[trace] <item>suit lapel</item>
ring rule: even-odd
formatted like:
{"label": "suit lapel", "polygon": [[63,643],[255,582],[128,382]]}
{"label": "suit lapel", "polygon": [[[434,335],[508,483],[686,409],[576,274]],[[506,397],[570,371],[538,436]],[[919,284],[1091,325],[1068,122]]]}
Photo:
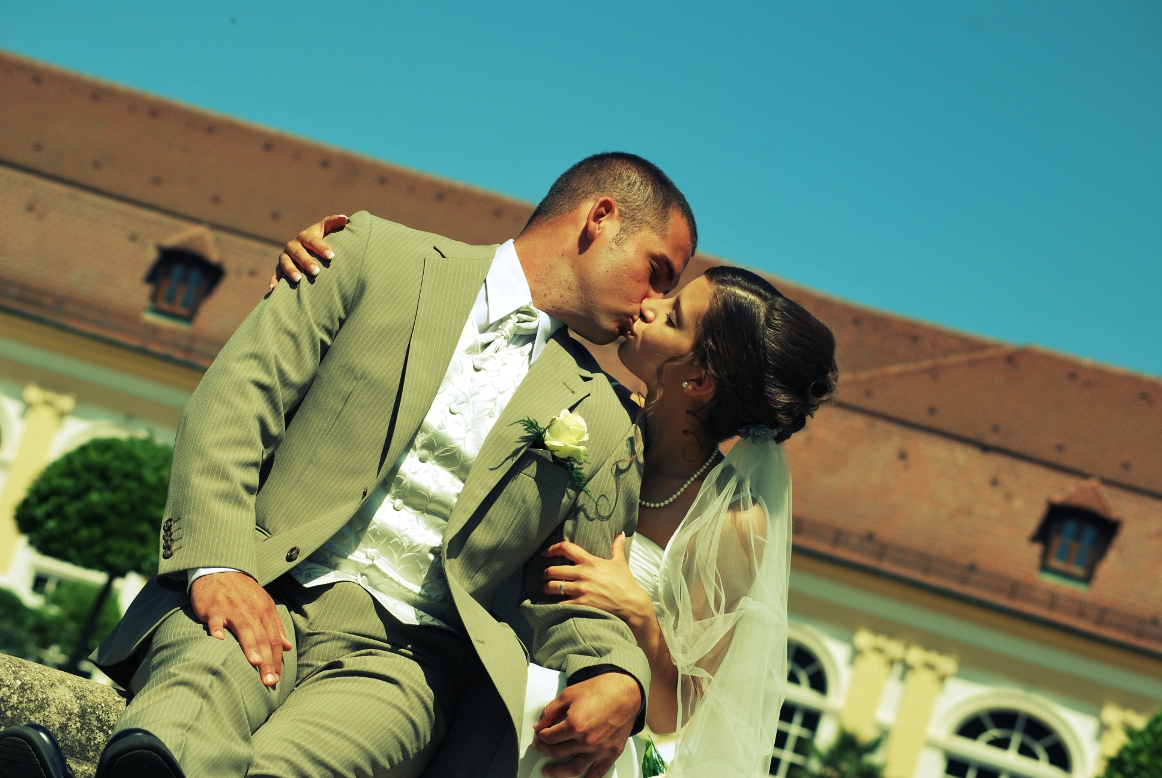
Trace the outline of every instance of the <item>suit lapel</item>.
{"label": "suit lapel", "polygon": [[484,441],[450,517],[445,534],[445,545],[458,532],[528,447],[523,428],[515,423],[522,419],[531,418],[544,425],[564,409],[572,409],[589,394],[590,373],[579,367],[573,354],[567,330],[562,327],[548,343],[521,383]]}
{"label": "suit lapel", "polygon": [[446,372],[459,338],[488,271],[495,247],[488,247],[491,253],[475,262],[446,257],[435,247],[426,259],[416,317],[408,351],[397,415],[388,451],[380,466],[379,477],[383,477],[411,442],[428,410]]}

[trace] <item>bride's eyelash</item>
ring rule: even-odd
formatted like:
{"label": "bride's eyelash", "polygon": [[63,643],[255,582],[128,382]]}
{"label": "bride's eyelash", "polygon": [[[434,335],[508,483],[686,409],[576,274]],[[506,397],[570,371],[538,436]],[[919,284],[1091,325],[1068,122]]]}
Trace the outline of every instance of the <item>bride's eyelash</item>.
{"label": "bride's eyelash", "polygon": [[666,321],[669,326],[673,327],[677,326],[673,312],[669,312],[666,317]]}

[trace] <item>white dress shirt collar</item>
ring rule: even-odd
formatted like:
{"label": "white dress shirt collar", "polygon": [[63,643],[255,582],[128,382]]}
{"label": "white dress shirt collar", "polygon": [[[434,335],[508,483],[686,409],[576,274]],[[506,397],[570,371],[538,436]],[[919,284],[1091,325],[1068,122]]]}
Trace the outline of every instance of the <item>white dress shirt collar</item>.
{"label": "white dress shirt collar", "polygon": [[[498,247],[484,283],[484,287],[473,309],[478,325],[483,333],[513,312],[524,306],[532,304],[532,294],[515,249],[514,241],[510,240]],[[551,337],[564,323],[540,310],[538,330],[530,359],[535,361]]]}

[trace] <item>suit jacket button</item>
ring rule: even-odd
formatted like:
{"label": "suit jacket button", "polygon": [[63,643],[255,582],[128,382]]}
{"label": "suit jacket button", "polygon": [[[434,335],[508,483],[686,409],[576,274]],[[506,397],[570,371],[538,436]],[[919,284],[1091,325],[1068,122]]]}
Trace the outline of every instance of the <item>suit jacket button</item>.
{"label": "suit jacket button", "polygon": [[285,558],[287,562],[293,562],[297,560],[299,556],[300,549],[296,546],[290,548],[286,554]]}
{"label": "suit jacket button", "polygon": [[366,498],[368,494],[368,490],[367,489],[363,489],[361,499],[365,499]]}
{"label": "suit jacket button", "polygon": [[163,524],[163,530],[168,534],[172,530],[173,522],[173,518],[167,518]]}
{"label": "suit jacket button", "polygon": [[173,550],[167,547],[163,550],[162,557],[165,559],[170,559],[173,555]]}

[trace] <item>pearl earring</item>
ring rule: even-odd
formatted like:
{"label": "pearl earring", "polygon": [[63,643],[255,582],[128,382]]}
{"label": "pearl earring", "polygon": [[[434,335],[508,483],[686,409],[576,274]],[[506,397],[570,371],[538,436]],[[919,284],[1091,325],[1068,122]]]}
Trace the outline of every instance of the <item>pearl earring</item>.
{"label": "pearl earring", "polygon": [[689,385],[689,381],[685,381],[681,384],[683,388],[687,388]]}

